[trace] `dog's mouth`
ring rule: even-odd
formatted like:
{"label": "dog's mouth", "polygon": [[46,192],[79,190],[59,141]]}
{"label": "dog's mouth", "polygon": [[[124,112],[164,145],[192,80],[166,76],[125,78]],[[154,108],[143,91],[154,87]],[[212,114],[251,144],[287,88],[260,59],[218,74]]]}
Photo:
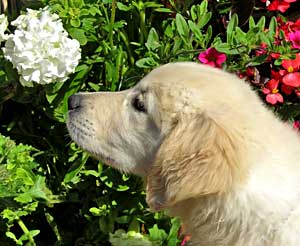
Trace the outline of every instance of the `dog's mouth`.
{"label": "dog's mouth", "polygon": [[119,169],[119,166],[117,161],[113,158],[97,150],[96,152],[92,145],[86,144],[92,140],[90,139],[94,139],[94,130],[92,130],[92,128],[86,126],[86,121],[79,121],[75,119],[72,119],[67,122],[68,129],[71,137],[80,147],[88,152],[97,159],[101,161],[105,164],[114,168]]}

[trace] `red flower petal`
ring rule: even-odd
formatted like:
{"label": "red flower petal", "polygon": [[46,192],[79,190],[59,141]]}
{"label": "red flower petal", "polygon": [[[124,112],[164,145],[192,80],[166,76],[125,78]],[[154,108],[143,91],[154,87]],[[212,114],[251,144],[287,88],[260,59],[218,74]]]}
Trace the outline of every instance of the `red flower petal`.
{"label": "red flower petal", "polygon": [[288,39],[292,42],[292,47],[298,49],[300,48],[300,31],[297,30],[297,31],[289,33],[288,35]]}
{"label": "red flower petal", "polygon": [[300,85],[300,74],[299,72],[295,72],[293,73],[289,73],[284,76],[282,81],[285,85],[293,87],[299,87]]}
{"label": "red flower petal", "polygon": [[298,121],[294,121],[293,126],[293,128],[297,129],[298,131],[300,127],[300,122]]}
{"label": "red flower petal", "polygon": [[274,11],[278,10],[283,13],[290,7],[290,3],[282,1],[283,0],[275,0],[268,6],[268,10],[270,11]]}
{"label": "red flower petal", "polygon": [[281,89],[281,90],[284,94],[289,95],[292,93],[294,88],[286,85],[284,84],[282,84]]}
{"label": "red flower petal", "polygon": [[272,92],[267,88],[263,88],[262,91],[264,94],[270,94]]}
{"label": "red flower petal", "polygon": [[276,59],[280,58],[280,55],[282,54],[278,53],[271,53],[271,57],[274,59]]}
{"label": "red flower petal", "polygon": [[211,47],[205,51],[200,53],[198,57],[198,58],[200,62],[211,66],[220,68],[222,63],[224,63],[226,60],[226,55],[223,53],[218,52],[215,48]]}
{"label": "red flower petal", "polygon": [[266,97],[266,101],[271,104],[274,105],[278,103],[276,102],[281,102],[281,103],[283,102],[283,98],[281,94],[279,93],[275,93],[277,94],[268,94]]}
{"label": "red flower petal", "polygon": [[[282,79],[282,74],[279,74],[281,73],[274,70],[271,70],[271,78],[276,80],[281,81]],[[286,73],[286,72],[287,71],[283,70],[285,73],[284,72],[284,76]]]}
{"label": "red flower petal", "polygon": [[299,65],[297,60],[296,59],[290,60],[286,60],[286,59],[282,61],[282,65],[289,73],[297,71],[299,69]]}
{"label": "red flower petal", "polygon": [[279,70],[279,74],[282,76],[286,75],[287,73],[287,71],[285,70]]}
{"label": "red flower petal", "polygon": [[270,91],[274,91],[273,90],[278,88],[279,81],[274,79],[269,80],[266,84],[266,88],[270,90]]}
{"label": "red flower petal", "polygon": [[279,93],[274,94],[276,97],[278,102],[283,103],[284,100],[282,95]]}
{"label": "red flower petal", "polygon": [[247,67],[246,72],[247,76],[251,77],[255,75],[255,69],[252,67]]}
{"label": "red flower petal", "polygon": [[281,12],[283,13],[287,11],[286,10],[290,7],[290,4],[285,2],[283,2],[280,4],[279,5],[277,9]]}
{"label": "red flower petal", "polygon": [[300,18],[296,20],[296,22],[291,24],[291,29],[294,31],[300,30]]}

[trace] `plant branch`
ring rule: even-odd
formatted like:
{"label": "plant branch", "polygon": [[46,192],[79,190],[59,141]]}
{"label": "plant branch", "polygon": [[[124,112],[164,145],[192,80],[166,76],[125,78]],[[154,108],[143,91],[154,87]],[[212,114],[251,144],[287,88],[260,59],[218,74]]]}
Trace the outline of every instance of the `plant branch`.
{"label": "plant branch", "polygon": [[17,222],[18,224],[24,233],[28,238],[29,242],[31,246],[35,246],[36,245],[34,240],[30,233],[30,232],[24,223],[19,217],[17,220]]}
{"label": "plant branch", "polygon": [[113,27],[115,22],[116,6],[116,0],[112,0],[112,8],[110,20],[109,38],[109,40],[111,48],[113,47]]}

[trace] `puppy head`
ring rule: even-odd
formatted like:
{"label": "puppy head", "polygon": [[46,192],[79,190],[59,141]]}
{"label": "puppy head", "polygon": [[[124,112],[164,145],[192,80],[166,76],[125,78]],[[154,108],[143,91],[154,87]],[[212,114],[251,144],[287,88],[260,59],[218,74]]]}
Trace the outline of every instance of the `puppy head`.
{"label": "puppy head", "polygon": [[103,93],[83,93],[77,94],[69,98],[69,108],[67,126],[71,137],[80,146],[105,163],[124,172],[127,172],[145,176],[147,172],[153,157],[160,143],[160,130],[153,118],[150,115],[151,107],[155,107],[155,102],[150,93],[144,91],[138,87],[133,88],[133,89],[121,92],[111,93],[107,92]]}
{"label": "puppy head", "polygon": [[202,195],[227,191],[231,185],[236,174],[238,159],[236,152],[236,140],[227,128],[236,124],[234,116],[241,100],[245,100],[241,94],[243,90],[249,92],[249,88],[241,89],[236,85],[243,83],[239,81],[232,81],[233,76],[218,70],[194,63],[175,63],[165,65],[153,70],[133,88],[122,92],[112,93],[82,93],[72,96],[69,101],[69,111],[67,125],[71,136],[81,147],[106,163],[122,171],[134,173],[143,176],[148,176],[148,203],[155,209],[159,209],[195,195]]}

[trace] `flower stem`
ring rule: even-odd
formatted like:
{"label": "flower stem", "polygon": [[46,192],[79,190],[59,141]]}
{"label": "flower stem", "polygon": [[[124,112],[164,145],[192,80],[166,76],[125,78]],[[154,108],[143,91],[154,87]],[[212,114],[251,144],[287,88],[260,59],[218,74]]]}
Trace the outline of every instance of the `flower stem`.
{"label": "flower stem", "polygon": [[113,26],[115,22],[116,6],[116,0],[112,0],[112,8],[110,22],[109,38],[109,40],[111,48],[113,47]]}
{"label": "flower stem", "polygon": [[15,19],[17,17],[17,13],[18,13],[16,0],[10,0],[10,4],[11,14],[12,19]]}
{"label": "flower stem", "polygon": [[143,2],[141,1],[139,1],[139,9],[140,25],[140,33],[141,31],[140,38],[140,43],[143,44],[144,44],[145,40],[147,36],[147,34],[145,22],[146,17],[145,13],[145,9],[143,5]]}
{"label": "flower stem", "polygon": [[34,246],[36,245],[34,240],[25,224],[24,223],[19,217],[17,220],[17,222],[18,224],[26,236],[28,237],[29,243],[30,246]]}

